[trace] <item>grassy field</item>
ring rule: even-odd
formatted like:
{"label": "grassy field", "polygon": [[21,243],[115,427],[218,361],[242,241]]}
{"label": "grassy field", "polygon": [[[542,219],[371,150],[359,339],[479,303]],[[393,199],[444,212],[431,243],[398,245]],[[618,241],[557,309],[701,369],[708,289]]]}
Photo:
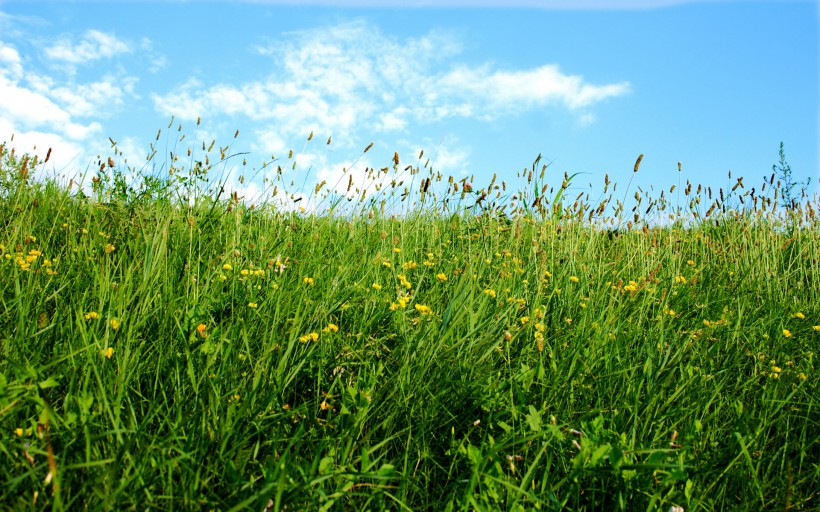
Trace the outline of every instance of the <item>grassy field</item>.
{"label": "grassy field", "polygon": [[[538,164],[519,176],[518,193],[506,183],[480,185],[440,177],[421,163],[405,168],[396,157],[369,197],[353,183],[354,202],[332,188],[317,187],[305,211],[249,204],[221,193],[215,165],[179,155],[161,174],[141,175],[142,186],[119,171],[119,154],[101,163],[88,198],[74,184],[28,177],[44,164],[3,146],[0,176],[0,505],[17,510],[544,510],[815,510],[820,509],[820,396],[817,355],[820,339],[820,231],[815,217],[816,199],[803,198],[777,216],[774,203],[790,192],[770,182],[755,194],[746,183],[719,192],[686,183],[653,199],[608,188],[600,203],[570,196],[572,176],[550,189]],[[652,210],[671,220],[648,222]]]}

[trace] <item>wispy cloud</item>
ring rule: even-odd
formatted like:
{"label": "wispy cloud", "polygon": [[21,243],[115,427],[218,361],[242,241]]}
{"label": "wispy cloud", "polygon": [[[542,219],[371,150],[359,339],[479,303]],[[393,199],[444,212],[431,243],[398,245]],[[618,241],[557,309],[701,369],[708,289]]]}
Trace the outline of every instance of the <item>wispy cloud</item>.
{"label": "wispy cloud", "polygon": [[461,48],[458,41],[439,32],[402,40],[384,34],[376,28],[360,22],[290,34],[291,41],[257,48],[259,53],[272,59],[268,78],[235,84],[229,83],[205,84],[193,78],[167,94],[153,96],[155,107],[164,114],[193,119],[199,116],[232,115],[276,124],[280,137],[303,134],[315,128],[326,130],[343,140],[360,130],[402,131],[411,123],[426,123],[449,118],[470,118],[486,120],[536,109],[559,107],[573,111],[590,107],[597,103],[629,92],[629,83],[591,84],[580,75],[567,75],[552,63],[531,69],[499,69],[491,63],[471,67],[457,61]]}
{"label": "wispy cloud", "polygon": [[87,30],[77,42],[66,36],[51,46],[45,48],[44,53],[50,59],[59,63],[77,65],[105,58],[110,58],[118,54],[130,52],[130,46],[112,34],[107,33],[96,30]]}

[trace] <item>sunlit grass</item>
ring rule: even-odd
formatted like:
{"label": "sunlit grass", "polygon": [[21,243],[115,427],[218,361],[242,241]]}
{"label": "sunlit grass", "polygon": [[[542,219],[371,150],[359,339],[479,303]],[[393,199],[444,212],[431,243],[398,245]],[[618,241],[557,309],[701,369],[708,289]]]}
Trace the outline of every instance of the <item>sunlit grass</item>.
{"label": "sunlit grass", "polygon": [[[406,167],[397,154],[384,170],[368,170],[370,182],[316,186],[310,195],[276,171],[266,184],[270,199],[255,203],[224,193],[218,163],[231,159],[230,150],[210,145],[221,153],[210,162],[205,145],[171,160],[166,176],[119,171],[115,159],[101,164],[88,199],[72,184],[30,179],[38,162],[3,149],[0,197],[0,452],[0,502],[14,509],[145,508],[288,510],[349,509],[432,510],[627,510],[817,509],[820,477],[817,354],[820,338],[820,235],[815,218],[816,199],[805,198],[788,211],[778,208],[774,177],[755,193],[739,180],[734,189],[715,191],[688,183],[655,198],[607,187],[599,200],[571,194],[571,175],[550,189],[538,161],[514,184],[447,179],[426,166],[423,155]],[[278,197],[304,200],[284,208]]]}

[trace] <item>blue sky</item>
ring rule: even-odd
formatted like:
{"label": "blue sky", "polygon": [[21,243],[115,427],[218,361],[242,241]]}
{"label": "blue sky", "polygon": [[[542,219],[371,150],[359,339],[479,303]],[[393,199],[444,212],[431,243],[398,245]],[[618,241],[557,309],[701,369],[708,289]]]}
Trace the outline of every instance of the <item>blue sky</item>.
{"label": "blue sky", "polygon": [[[152,142],[164,153],[172,145],[180,122],[187,139],[176,148],[213,139],[244,155],[250,169],[275,156],[283,163],[292,148],[297,161],[296,182],[334,184],[344,168],[385,167],[396,150],[404,163],[416,164],[420,149],[436,171],[459,178],[472,175],[484,186],[494,173],[511,184],[539,153],[552,163],[546,181],[558,185],[564,173],[581,173],[572,185],[579,190],[601,190],[604,174],[624,188],[638,154],[646,154],[632,187],[663,189],[679,181],[677,162],[682,162],[682,179],[715,187],[732,185],[727,171],[754,186],[771,173],[781,140],[796,178],[820,177],[818,153],[818,8],[816,2],[520,0],[514,2],[454,0],[442,2],[320,0],[303,3],[257,0],[253,2],[53,2],[0,0],[0,140],[13,139],[18,151],[55,149],[45,172],[72,176],[87,169],[97,155],[110,155],[109,136],[118,141],[130,164],[140,166]],[[239,185],[240,169],[231,164],[232,184],[251,197],[261,193],[263,172]],[[361,155],[372,140],[374,149]]]}

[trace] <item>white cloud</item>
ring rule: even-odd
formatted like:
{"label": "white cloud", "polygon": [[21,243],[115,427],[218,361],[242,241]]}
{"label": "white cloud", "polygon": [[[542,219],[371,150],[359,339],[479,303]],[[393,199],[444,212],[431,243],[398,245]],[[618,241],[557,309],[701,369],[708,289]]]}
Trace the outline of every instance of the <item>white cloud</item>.
{"label": "white cloud", "polygon": [[175,115],[184,119],[223,114],[240,116],[276,125],[280,137],[293,137],[317,128],[346,140],[359,129],[386,131],[404,130],[411,121],[426,122],[452,117],[474,118],[490,120],[499,116],[556,105],[572,110],[591,106],[608,98],[622,95],[630,91],[628,82],[594,85],[579,75],[566,75],[555,64],[520,70],[499,70],[489,63],[473,67],[453,61],[461,49],[457,41],[439,32],[402,40],[384,34],[377,29],[359,21],[338,26],[290,34],[291,41],[258,48],[259,54],[273,58],[273,66],[267,78],[239,84],[219,83],[208,86],[193,78],[169,94],[152,96],[156,109],[166,115]]}
{"label": "white cloud", "polygon": [[131,51],[127,44],[113,35],[96,30],[87,30],[79,41],[75,42],[69,38],[65,37],[52,46],[45,48],[45,55],[56,62],[77,65],[104,58],[110,58],[121,53],[126,53]]}
{"label": "white cloud", "polygon": [[53,148],[50,165],[65,171],[71,162],[77,167],[84,168],[91,159],[88,144],[93,140],[102,136],[102,126],[98,119],[106,117],[123,104],[129,96],[134,96],[136,79],[132,77],[107,75],[98,81],[87,83],[62,82],[49,75],[42,75],[24,68],[25,62],[16,47],[0,40],[0,122],[0,140],[9,140],[14,133],[14,146],[25,152],[35,145]]}
{"label": "white cloud", "polygon": [[18,51],[14,48],[0,41],[0,76],[6,76],[10,79],[18,79],[22,74],[22,61]]}

